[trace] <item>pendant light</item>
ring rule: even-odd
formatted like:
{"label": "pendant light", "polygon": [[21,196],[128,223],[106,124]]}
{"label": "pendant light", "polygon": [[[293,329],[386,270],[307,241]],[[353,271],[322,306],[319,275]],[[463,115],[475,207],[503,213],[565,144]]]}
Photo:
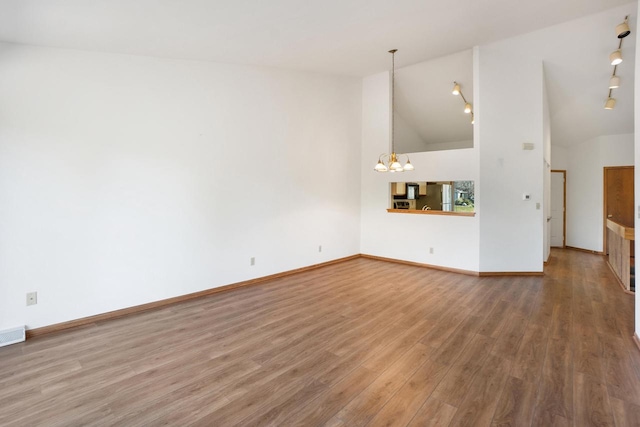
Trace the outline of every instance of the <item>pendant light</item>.
{"label": "pendant light", "polygon": [[[395,99],[394,93],[395,89],[395,54],[398,49],[393,49],[388,52],[392,54],[391,85],[391,127],[390,138],[391,154],[384,153],[380,155],[377,163],[374,168],[375,171],[380,172],[401,172],[414,170],[414,166],[410,162],[408,155],[395,152],[394,137],[395,130],[394,125],[395,107],[394,103]],[[402,166],[400,159],[401,155],[406,157],[406,163]]]}

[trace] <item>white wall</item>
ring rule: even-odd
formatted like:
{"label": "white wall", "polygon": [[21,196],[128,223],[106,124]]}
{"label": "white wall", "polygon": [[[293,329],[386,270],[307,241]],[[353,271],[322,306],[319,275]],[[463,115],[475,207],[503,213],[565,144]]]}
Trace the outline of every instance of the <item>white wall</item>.
{"label": "white wall", "polygon": [[[361,80],[262,68],[0,44],[0,292],[0,329],[24,324],[33,328],[185,294],[359,253]],[[25,293],[38,291],[38,305],[25,307]],[[249,259],[256,256],[256,265],[251,268]]]}
{"label": "white wall", "polygon": [[[501,272],[512,271],[539,272],[543,270],[543,228],[545,220],[543,205],[544,144],[543,117],[543,70],[541,61],[519,55],[509,42],[479,47],[479,93],[476,99],[476,143],[479,148],[480,164],[479,174],[481,195],[478,199],[480,222],[480,270],[487,272]],[[523,151],[522,143],[534,143],[535,150]],[[530,195],[530,201],[522,201],[525,193]],[[516,98],[513,91],[515,87],[519,89]]]}
{"label": "white wall", "polygon": [[[389,213],[385,211],[390,205],[390,182],[407,181],[473,180],[478,183],[478,151],[474,148],[470,149],[417,153],[410,155],[416,171],[399,173],[379,173],[372,170],[380,154],[389,152],[390,92],[388,72],[366,77],[363,82],[362,117],[362,170],[361,253],[478,272],[478,217],[399,214]],[[434,254],[428,253],[432,246]]]}
{"label": "white wall", "polygon": [[[549,258],[551,246],[551,224],[548,218],[551,218],[551,193],[550,189],[551,183],[551,142],[550,119],[549,100],[545,81],[543,85],[543,144],[544,148],[543,152],[544,170],[543,184],[544,212],[543,260],[546,262]],[[543,79],[544,81],[544,72]]]}
{"label": "white wall", "polygon": [[552,145],[551,150],[551,168],[554,170],[567,170],[569,167],[570,157],[569,148],[562,146]]}
{"label": "white wall", "polygon": [[567,189],[566,214],[567,228],[566,245],[599,252],[603,251],[603,167],[608,166],[628,166],[633,165],[634,153],[634,135],[630,134],[602,136],[567,147],[553,147],[552,160],[552,169],[567,169],[566,191]]}

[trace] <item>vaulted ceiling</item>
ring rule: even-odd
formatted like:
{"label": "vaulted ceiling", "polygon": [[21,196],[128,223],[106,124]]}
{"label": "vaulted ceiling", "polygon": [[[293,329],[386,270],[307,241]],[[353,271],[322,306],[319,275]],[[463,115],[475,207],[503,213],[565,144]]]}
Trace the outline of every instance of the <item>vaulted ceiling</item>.
{"label": "vaulted ceiling", "polygon": [[[288,68],[323,73],[363,76],[386,70],[389,66],[387,50],[393,48],[402,49],[396,63],[400,67],[432,59],[480,45],[520,35],[527,54],[538,55],[544,61],[550,100],[554,143],[570,144],[601,134],[633,132],[633,95],[632,88],[634,41],[632,36],[624,49],[628,67],[623,78],[624,90],[618,91],[618,107],[607,116],[602,115],[610,67],[606,61],[609,53],[616,47],[612,28],[623,19],[627,9],[632,15],[632,29],[635,36],[635,4],[624,0],[454,0],[448,1],[422,0],[329,0],[315,1],[281,0],[260,1],[254,0],[3,0],[0,4],[0,41],[64,48]],[[556,27],[557,39],[535,31],[568,21],[572,22]],[[625,5],[609,17],[596,19],[594,14]]]}

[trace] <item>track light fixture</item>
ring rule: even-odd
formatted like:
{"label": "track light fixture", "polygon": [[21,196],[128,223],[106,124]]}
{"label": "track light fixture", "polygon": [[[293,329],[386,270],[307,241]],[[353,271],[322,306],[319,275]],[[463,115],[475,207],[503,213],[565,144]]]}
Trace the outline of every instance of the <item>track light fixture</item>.
{"label": "track light fixture", "polygon": [[609,110],[613,110],[616,104],[616,99],[614,98],[608,97],[605,103],[604,109]]}
{"label": "track light fixture", "polygon": [[609,89],[615,89],[620,87],[620,79],[618,76],[614,75],[610,78]]}
{"label": "track light fixture", "polygon": [[623,62],[621,51],[619,48],[618,50],[616,50],[610,54],[609,59],[611,63],[611,65],[615,65],[614,66],[619,64]]}
{"label": "track light fixture", "polygon": [[617,75],[617,68],[623,61],[621,49],[622,47],[623,39],[631,33],[628,23],[628,16],[626,16],[623,22],[615,27],[617,39],[619,39],[618,48],[609,55],[609,61],[613,67],[613,71],[609,81],[608,96],[606,100],[604,108],[607,110],[613,110],[616,104],[616,99],[612,97],[613,89],[618,89],[620,86],[620,79]]}
{"label": "track light fixture", "polygon": [[452,92],[453,95],[460,95],[465,105],[464,106],[464,113],[469,114],[471,114],[471,124],[475,123],[472,107],[471,103],[468,102],[464,96],[461,90],[461,86],[455,80],[454,83],[453,81],[454,85]]}
{"label": "track light fixture", "polygon": [[[395,54],[398,49],[393,49],[388,52],[392,54],[391,85],[391,134],[390,138],[391,154],[384,153],[380,155],[377,163],[374,167],[374,170],[378,172],[401,172],[414,170],[414,166],[410,162],[410,160],[407,154],[396,153],[394,145],[394,135],[395,131],[394,126],[394,119],[395,113],[394,108],[395,64]],[[401,156],[406,157],[406,162],[403,166],[400,161]]]}
{"label": "track light fixture", "polygon": [[616,26],[616,34],[617,38],[621,39],[624,38],[629,35],[631,31],[630,30],[628,23],[628,16],[626,16],[624,21],[620,24]]}

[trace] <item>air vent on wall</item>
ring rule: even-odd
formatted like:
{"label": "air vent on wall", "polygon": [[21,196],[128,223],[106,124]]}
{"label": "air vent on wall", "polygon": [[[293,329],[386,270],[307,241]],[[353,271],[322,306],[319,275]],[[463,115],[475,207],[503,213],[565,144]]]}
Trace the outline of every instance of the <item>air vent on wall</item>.
{"label": "air vent on wall", "polygon": [[20,327],[6,330],[0,331],[0,347],[8,345],[25,341],[25,327],[24,326]]}

